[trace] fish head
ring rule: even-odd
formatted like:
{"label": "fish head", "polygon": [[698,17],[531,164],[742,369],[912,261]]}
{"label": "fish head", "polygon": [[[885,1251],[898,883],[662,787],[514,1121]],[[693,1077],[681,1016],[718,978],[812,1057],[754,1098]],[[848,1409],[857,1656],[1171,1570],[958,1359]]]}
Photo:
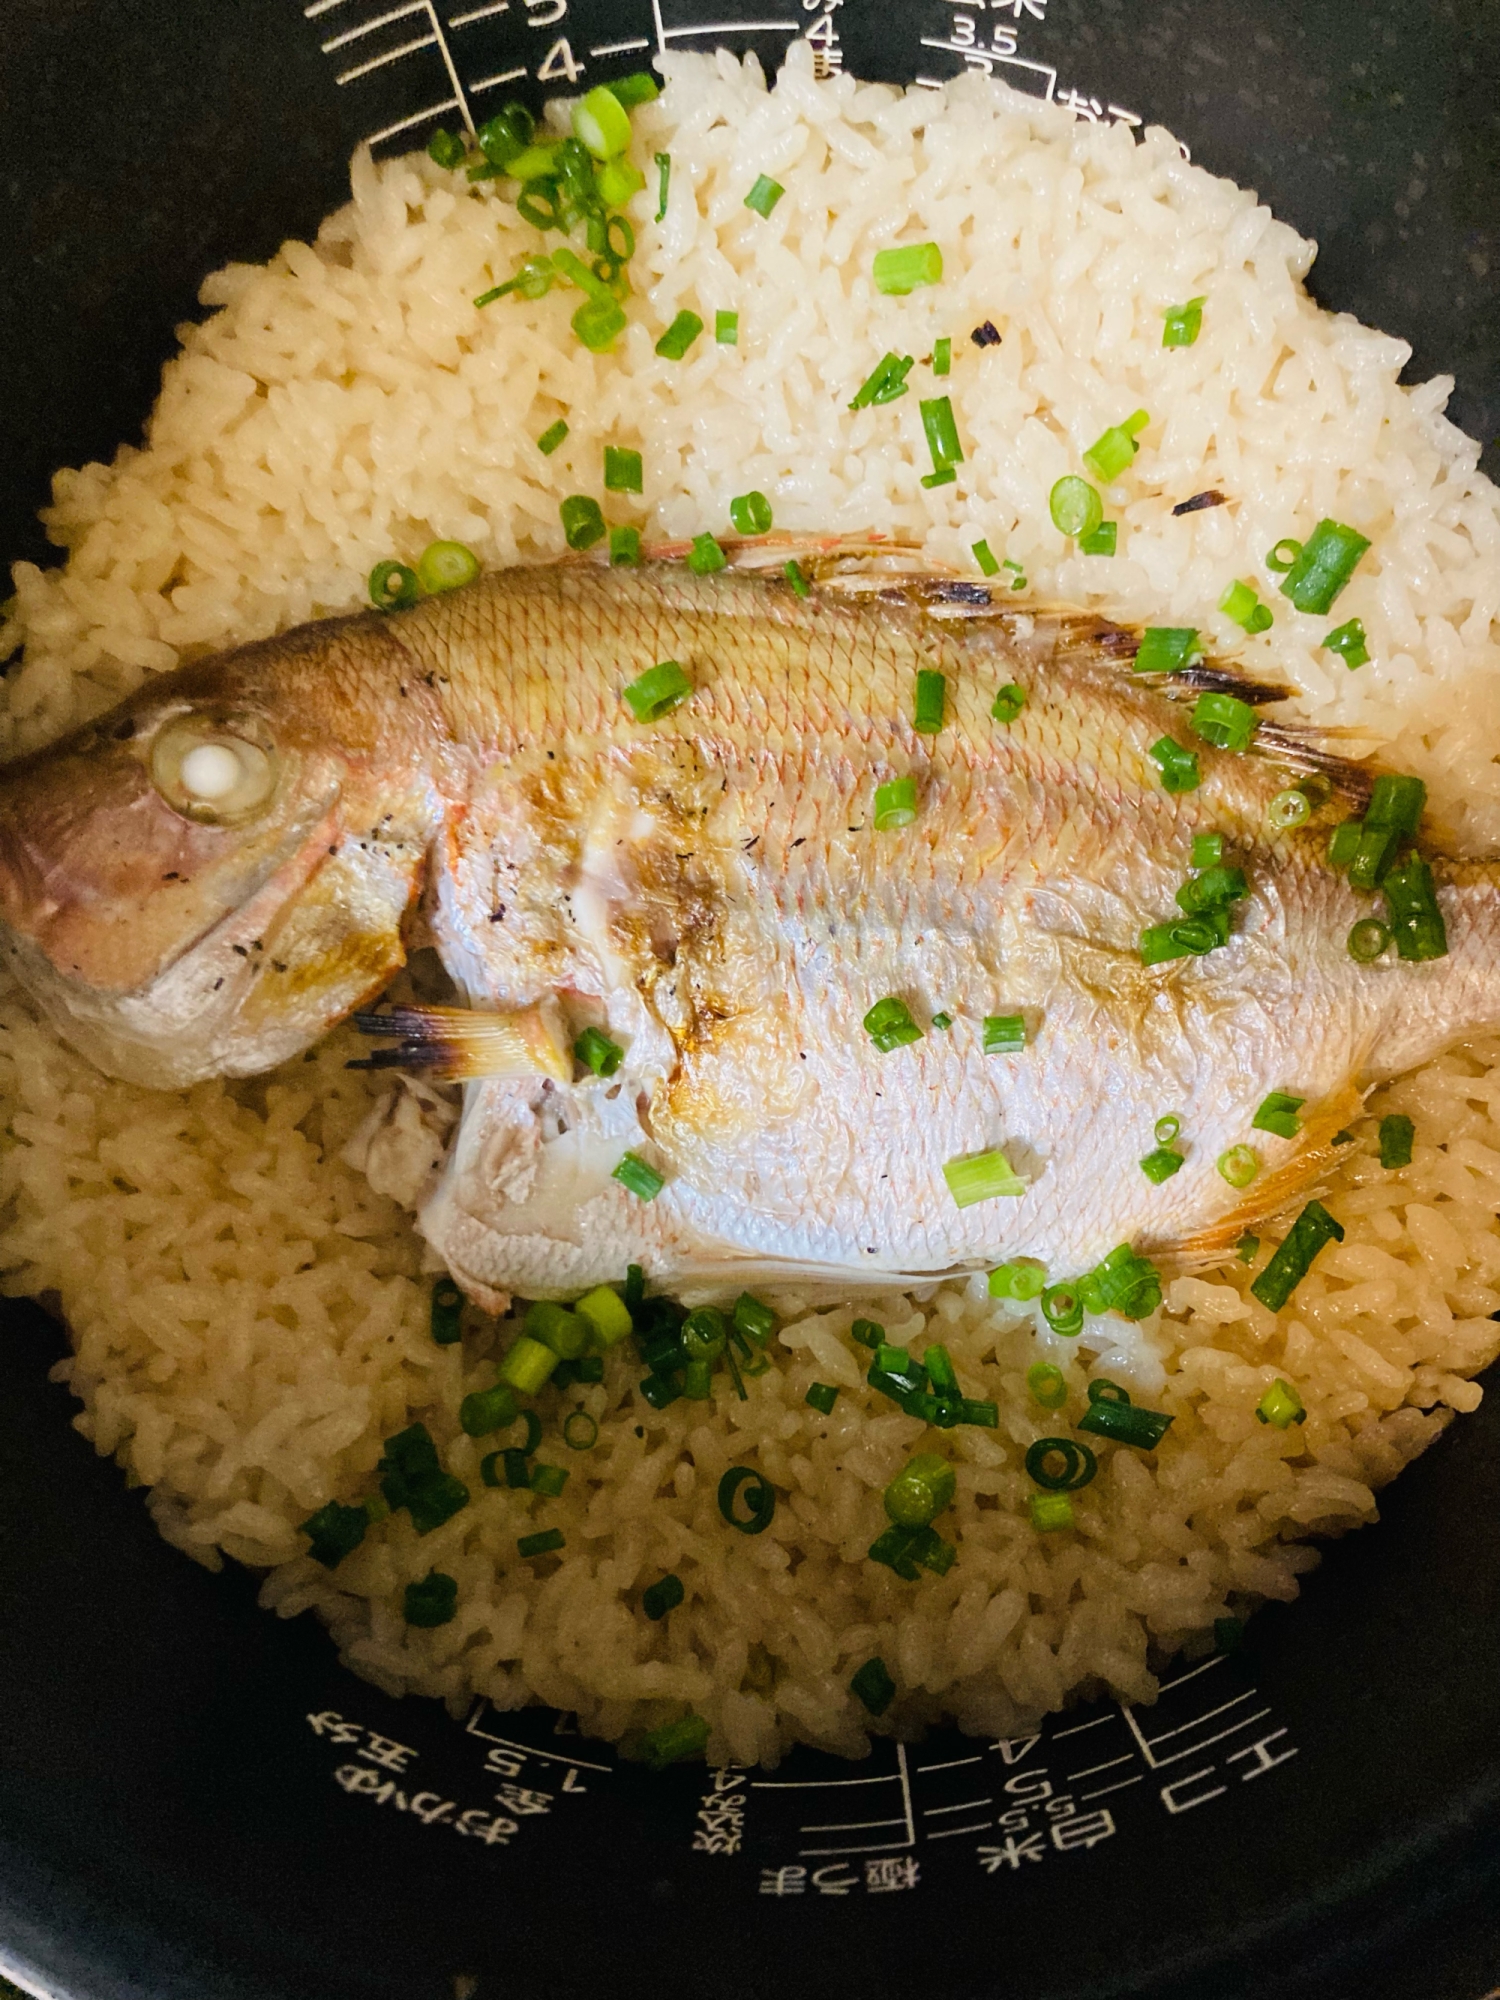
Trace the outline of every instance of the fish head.
{"label": "fish head", "polygon": [[0,770],[0,948],[12,969],[72,1043],[109,1073],[154,1087],[177,1088],[211,1074],[254,1074],[289,1058],[379,989],[403,960],[402,921],[417,892],[435,821],[433,788],[420,767],[411,722],[397,710],[378,620],[333,621],[193,664],[147,684],[118,707],[51,746]]}

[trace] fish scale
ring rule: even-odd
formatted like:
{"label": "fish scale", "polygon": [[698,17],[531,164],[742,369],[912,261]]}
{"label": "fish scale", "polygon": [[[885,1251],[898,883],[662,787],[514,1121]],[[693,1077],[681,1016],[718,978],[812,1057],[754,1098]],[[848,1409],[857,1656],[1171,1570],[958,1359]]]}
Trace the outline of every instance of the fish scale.
{"label": "fish scale", "polygon": [[[1330,825],[1363,802],[1369,777],[1327,758],[1336,796],[1294,832],[1268,830],[1269,799],[1320,753],[1274,727],[1244,756],[1200,746],[1201,789],[1168,795],[1147,752],[1158,736],[1192,737],[1173,687],[1129,672],[1132,636],[1087,613],[990,606],[983,588],[847,560],[827,544],[807,553],[811,595],[750,567],[702,577],[663,561],[624,571],[583,560],[500,572],[399,614],[330,622],[161,677],[100,723],[0,776],[0,898],[8,959],[71,1038],[109,1069],[163,1086],[271,1067],[372,996],[400,962],[416,907],[470,1010],[496,1019],[483,1062],[459,1025],[423,1038],[420,1057],[467,1078],[464,1118],[420,1224],[463,1285],[482,1300],[578,1290],[635,1263],[703,1295],[782,1274],[838,1287],[896,1285],[1025,1255],[1076,1274],[1123,1240],[1156,1255],[1204,1256],[1324,1171],[1358,1084],[1500,1019],[1500,904],[1490,866],[1436,860],[1453,951],[1440,963],[1356,965],[1344,941],[1367,904],[1322,859]],[[152,749],[170,726],[270,743],[275,784],[250,814],[226,825],[171,796]],[[1218,830],[1251,882],[1228,945],[1201,958],[1142,966],[1140,932],[1174,916],[1194,832]],[[1027,1185],[1024,1194],[957,1208],[942,1169],[998,1146]],[[681,662],[695,692],[655,724],[636,723],[621,689],[665,659]],[[925,1034],[881,1056],[861,1023],[882,996],[900,995]],[[1183,1170],[1155,1187],[1138,1166],[1165,1112],[1182,1119]],[[1252,1133],[1253,1110],[1275,1088],[1307,1099],[1299,1141]],[[876,832],[873,788],[904,773],[919,781],[916,823]],[[625,1050],[611,1078],[580,1073],[567,1051],[588,1022]],[[946,724],[936,737],[911,727],[918,669],[945,674]],[[1220,1152],[1253,1140],[1267,1171],[1243,1196],[1214,1170]],[[611,1178],[625,1149],[651,1160],[667,1184],[644,1203]],[[1031,1026],[1023,1052],[985,1056],[983,1018],[1020,1012]],[[1008,728],[988,713],[997,688],[1016,680],[1029,701]],[[152,871],[170,853],[174,902]],[[125,824],[140,858],[119,860]]]}

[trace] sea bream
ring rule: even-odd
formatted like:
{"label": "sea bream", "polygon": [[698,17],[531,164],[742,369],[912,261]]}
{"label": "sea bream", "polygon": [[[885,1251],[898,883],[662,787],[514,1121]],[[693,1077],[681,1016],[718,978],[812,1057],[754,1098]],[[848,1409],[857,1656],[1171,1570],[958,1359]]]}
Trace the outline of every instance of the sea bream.
{"label": "sea bream", "polygon": [[[1266,697],[1201,665],[1175,677],[1132,673],[1137,636],[1086,612],[1020,610],[983,585],[830,555],[789,579],[778,566],[697,574],[678,561],[612,569],[589,559],[505,570],[405,611],[334,619],[192,664],[150,682],[110,714],[0,774],[0,900],[9,963],[66,1036],[106,1071],[164,1089],[281,1064],[382,991],[418,936],[436,945],[468,1012],[393,1017],[397,1059],[466,1079],[463,1118],[419,1224],[460,1283],[481,1301],[576,1291],[641,1263],[657,1280],[710,1294],[778,1274],[870,1289],[1032,1256],[1058,1274],[1084,1272],[1115,1245],[1192,1258],[1219,1251],[1318,1177],[1367,1080],[1414,1066],[1463,1033],[1500,1024],[1500,875],[1448,856],[1424,825],[1447,955],[1358,962],[1345,940],[1381,904],[1326,861],[1331,828],[1363,812],[1372,776],[1267,723],[1243,753],[1197,739],[1188,706],[1205,685]],[[1186,919],[1177,892],[1203,875],[1208,833],[1248,893],[1209,902],[1188,954],[1143,964],[1142,933]],[[624,689],[661,662],[675,662],[692,691],[664,713],[639,721]],[[1169,736],[1200,759],[1197,788],[1169,792],[1151,749]],[[1178,1119],[1182,1168],[1156,1183],[1140,1167],[1163,1117]],[[917,1035],[883,1052],[863,1023],[878,1001],[900,1000]],[[912,778],[915,816],[877,828],[876,787]],[[1274,1091],[1301,1099],[1287,1136],[1251,1129],[1258,1106]],[[943,675],[941,727],[913,728],[917,673]],[[1278,831],[1271,801],[1305,773],[1311,816]],[[623,1052],[611,1074],[595,1074],[574,1052],[590,1026]],[[1249,1144],[1261,1170],[1241,1189],[1215,1163]],[[965,1163],[985,1154],[988,1196],[961,1206]],[[627,1152],[651,1171],[632,1188],[615,1175]]]}

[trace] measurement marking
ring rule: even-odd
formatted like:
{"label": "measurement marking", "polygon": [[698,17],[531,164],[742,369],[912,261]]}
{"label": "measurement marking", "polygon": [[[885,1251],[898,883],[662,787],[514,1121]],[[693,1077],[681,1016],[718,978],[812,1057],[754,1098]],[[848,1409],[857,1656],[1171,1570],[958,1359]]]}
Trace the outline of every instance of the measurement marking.
{"label": "measurement marking", "polygon": [[898,1741],[897,1746],[898,1767],[904,1802],[909,1844],[915,1843],[916,1833],[906,1754],[904,1744]]}
{"label": "measurement marking", "polygon": [[658,54],[663,56],[666,51],[666,40],[662,12],[661,0],[652,0],[652,11]]}
{"label": "measurement marking", "polygon": [[888,1843],[798,1850],[803,1857],[818,1856],[834,1856],[844,1854],[877,1853],[900,1850],[910,1845],[909,1841],[897,1841]]}
{"label": "measurement marking", "polygon": [[1144,1776],[1138,1775],[1103,1788],[1099,1788],[1081,1796],[1085,1802],[1105,1796],[1138,1783],[1144,1782]]}
{"label": "measurement marking", "polygon": [[490,4],[478,7],[457,16],[449,17],[448,28],[455,30],[480,20],[488,18],[509,10],[509,0],[490,0]]}
{"label": "measurement marking", "polygon": [[648,37],[628,40],[591,47],[590,55],[597,58],[622,53],[633,52],[651,47]]}
{"label": "measurement marking", "polygon": [[372,149],[378,144],[449,110],[463,108],[457,98],[450,98],[401,120],[368,137],[366,142]]}
{"label": "measurement marking", "polygon": [[381,67],[401,59],[408,55],[436,45],[437,37],[430,34],[424,37],[414,40],[338,75],[335,80],[339,86],[343,86]]}
{"label": "measurement marking", "polygon": [[924,1816],[936,1816],[982,1808],[993,1803],[993,1795],[976,1800],[937,1808],[924,1809]]}
{"label": "measurement marking", "polygon": [[1149,1741],[1145,1738],[1129,1706],[1121,1704],[1121,1712],[1137,1742],[1148,1767],[1154,1771],[1168,1766],[1174,1762],[1201,1754],[1202,1750],[1271,1714],[1269,1707],[1216,1734],[1203,1742],[1165,1758],[1156,1757]]}
{"label": "measurement marking", "polygon": [[832,1823],[801,1826],[798,1830],[803,1834],[827,1831],[845,1831],[870,1830],[881,1827],[904,1824],[904,1819],[900,1816],[866,1822]]}
{"label": "measurement marking", "polygon": [[896,1781],[901,1773],[893,1772],[874,1777],[840,1780],[781,1781],[751,1781],[752,1788],[765,1789],[839,1788],[860,1785],[868,1785]]}
{"label": "measurement marking", "polygon": [[1116,1767],[1131,1760],[1132,1753],[1125,1753],[1119,1757],[1096,1766],[1091,1767],[1074,1774],[1070,1774],[1067,1781],[1071,1783]]}
{"label": "measurement marking", "polygon": [[993,1826],[994,1822],[983,1822],[968,1826],[935,1831],[928,1834],[929,1841],[950,1837],[957,1837],[967,1834],[990,1830]]}
{"label": "measurement marking", "polygon": [[958,1759],[917,1767],[918,1774],[923,1774],[970,1765],[982,1761],[982,1755],[975,1755]]}
{"label": "measurement marking", "polygon": [[[997,63],[1010,67],[1022,68],[1047,77],[1048,81],[1044,99],[1051,100],[1055,92],[1057,72],[1054,67],[1012,55],[1008,56],[991,49],[983,49],[976,45],[962,45],[937,38],[921,37],[920,41],[922,46],[956,54],[966,59],[973,58],[987,66]],[[932,83],[929,79],[918,77],[917,83]]]}
{"label": "measurement marking", "polygon": [[451,87],[458,101],[466,128],[473,134],[475,127],[463,87],[460,81],[448,43],[437,14],[436,0],[426,0],[426,6],[433,33],[440,50]]}
{"label": "measurement marking", "polygon": [[613,1773],[613,1767],[577,1757],[538,1749],[531,1745],[504,1738],[478,1728],[476,1724],[483,1707],[482,1703],[471,1715],[465,1726],[465,1732],[478,1738],[545,1760],[609,1774]]}
{"label": "measurement marking", "polygon": [[1225,1655],[1217,1655],[1187,1671],[1168,1682],[1159,1685],[1159,1694],[1164,1694],[1184,1684],[1204,1672],[1225,1662]]}
{"label": "measurement marking", "polygon": [[1197,1718],[1193,1722],[1165,1732],[1150,1739],[1153,1747],[1173,1737],[1194,1729],[1255,1695],[1257,1690],[1252,1688]]}
{"label": "measurement marking", "polygon": [[680,27],[664,30],[668,40],[692,36],[714,35],[763,31],[781,31],[798,32],[801,24],[796,21],[750,21]]}
{"label": "measurement marking", "polygon": [[915,85],[937,91],[942,91],[946,89],[946,83],[941,80],[919,75],[914,78]]}
{"label": "measurement marking", "polygon": [[477,94],[504,83],[515,81],[525,77],[527,73],[525,66],[509,70],[472,82],[469,87],[472,93]]}
{"label": "measurement marking", "polygon": [[1057,1732],[1052,1740],[1057,1742],[1114,1720],[1114,1716],[1106,1714],[1089,1722],[1073,1726],[1065,1731]]}
{"label": "measurement marking", "polygon": [[318,17],[338,6],[344,4],[344,0],[313,0],[313,4],[303,7],[304,18],[311,19]]}
{"label": "measurement marking", "polygon": [[364,23],[344,31],[321,44],[321,51],[326,54],[380,29],[398,20],[426,11],[428,0],[407,0],[407,4],[400,6]]}

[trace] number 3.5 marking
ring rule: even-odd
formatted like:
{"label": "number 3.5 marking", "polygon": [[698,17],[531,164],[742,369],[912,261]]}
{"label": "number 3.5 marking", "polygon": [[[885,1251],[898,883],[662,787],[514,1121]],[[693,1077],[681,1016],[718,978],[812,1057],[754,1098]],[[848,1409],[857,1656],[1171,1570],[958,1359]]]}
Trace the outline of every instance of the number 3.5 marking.
{"label": "number 3.5 marking", "polygon": [[567,11],[567,0],[525,0],[528,16],[528,25],[533,28],[542,28],[553,24],[563,18]]}

